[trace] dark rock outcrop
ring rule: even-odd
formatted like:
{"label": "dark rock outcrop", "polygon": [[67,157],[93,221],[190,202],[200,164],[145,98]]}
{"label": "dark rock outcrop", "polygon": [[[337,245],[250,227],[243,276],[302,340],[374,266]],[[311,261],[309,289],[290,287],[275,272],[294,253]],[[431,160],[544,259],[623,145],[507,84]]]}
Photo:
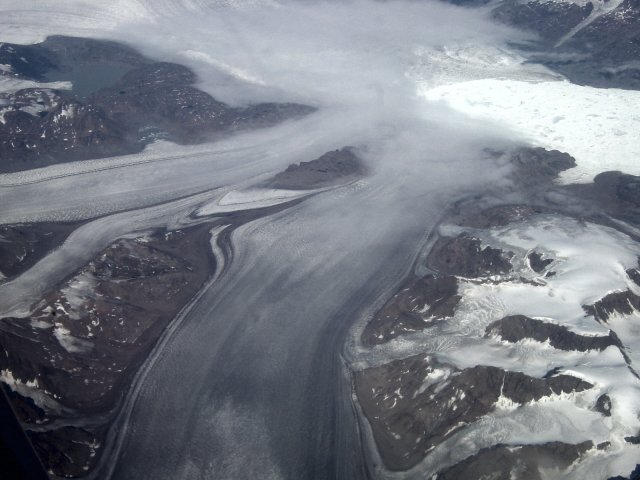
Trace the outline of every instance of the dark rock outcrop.
{"label": "dark rock outcrop", "polygon": [[[76,475],[90,469],[96,459],[104,429],[133,376],[168,324],[201,287],[209,276],[212,265],[204,259],[210,258],[209,225],[200,225],[184,231],[160,232],[148,237],[118,240],[71,277],[44,295],[29,318],[0,318],[0,369],[9,381],[11,402],[25,427],[33,430],[30,435],[46,466],[59,476]],[[47,427],[55,420],[65,421],[78,415],[100,418],[94,432],[70,428]]]}
{"label": "dark rock outcrop", "polygon": [[1,115],[4,121],[0,123],[0,172],[14,171],[47,165],[61,160],[68,161],[111,156],[123,155],[141,150],[143,145],[130,135],[125,126],[110,119],[104,110],[95,105],[87,105],[69,97],[62,91],[43,89],[25,89],[12,94],[0,94],[0,100],[8,103],[4,106],[0,105]]}
{"label": "dark rock outcrop", "polygon": [[547,266],[553,262],[553,259],[544,259],[541,253],[535,252],[531,252],[527,257],[528,262],[531,269],[537,273],[542,273]]}
{"label": "dark rock outcrop", "polygon": [[611,315],[618,314],[629,315],[635,311],[640,310],[640,297],[630,290],[624,290],[626,291],[610,293],[592,305],[584,305],[583,308],[587,314],[593,316],[598,322],[606,323]]}
{"label": "dark rock outcrop", "polygon": [[[640,33],[636,27],[640,18],[640,3],[636,0],[625,0],[615,8],[595,4],[591,2],[581,5],[571,2],[555,2],[534,0],[498,2],[492,12],[492,16],[503,23],[534,32],[540,36],[537,45],[523,46],[523,53],[535,62],[539,62],[565,76],[575,83],[601,87],[631,88],[636,89],[640,88],[640,69],[636,63],[640,55]],[[585,22],[594,12],[594,8],[604,8],[593,21]]]}
{"label": "dark rock outcrop", "polygon": [[575,159],[566,153],[555,150],[547,150],[543,148],[538,148],[529,147],[527,148],[521,148],[511,153],[509,160],[514,167],[514,171],[510,176],[519,186],[524,187],[540,186],[548,183],[557,178],[560,173],[576,166]]}
{"label": "dark rock outcrop", "polygon": [[267,186],[274,188],[289,189],[307,189],[328,186],[359,178],[365,173],[365,169],[360,158],[356,154],[353,147],[345,147],[324,154],[318,158],[310,161],[291,165],[284,171],[279,173],[271,180],[267,182]]}
{"label": "dark rock outcrop", "polygon": [[40,458],[50,472],[54,472],[57,476],[69,478],[80,477],[86,474],[94,465],[98,458],[97,451],[101,445],[99,437],[103,435],[103,432],[97,434],[86,429],[68,426],[44,432],[28,431],[29,436]]}
{"label": "dark rock outcrop", "polygon": [[406,470],[418,463],[431,449],[468,425],[494,410],[498,401],[501,397],[520,405],[555,394],[583,391],[592,387],[589,383],[568,375],[559,375],[548,378],[534,378],[519,372],[506,371],[496,367],[480,366],[460,370],[451,365],[441,363],[429,356],[418,355],[377,367],[366,369],[355,374],[355,382],[358,399],[372,427],[375,440],[385,465],[392,470]]}
{"label": "dark rock outcrop", "polygon": [[[10,71],[0,73],[36,80],[72,80],[72,90],[29,88],[0,96],[0,172],[16,171],[67,161],[105,157],[138,152],[148,143],[161,138],[184,144],[203,142],[238,130],[264,127],[311,113],[316,108],[292,103],[264,103],[242,107],[232,107],[215,99],[209,94],[194,87],[196,75],[184,66],[166,62],[156,62],[141,55],[130,47],[114,42],[57,36],[37,45],[21,46],[5,44],[0,48],[0,57],[12,66]],[[17,52],[24,53],[28,68]],[[12,70],[17,62],[22,69]]]}
{"label": "dark rock outcrop", "polygon": [[629,443],[637,445],[640,444],[640,435],[637,435],[633,436],[626,436],[625,439],[626,442]]}
{"label": "dark rock outcrop", "polygon": [[636,268],[634,268],[626,270],[626,273],[631,280],[637,285],[640,286],[640,269]]}
{"label": "dark rock outcrop", "polygon": [[589,3],[583,6],[568,2],[541,2],[537,1],[513,2],[507,1],[499,4],[492,12],[493,18],[505,24],[517,27],[537,33],[548,47],[552,47],[559,39],[579,23],[588,17],[593,9],[593,5]]}
{"label": "dark rock outcrop", "polygon": [[418,331],[432,326],[435,322],[452,316],[461,298],[458,292],[457,278],[451,276],[442,277],[429,275],[422,278],[412,280],[402,286],[396,294],[378,311],[365,328],[362,335],[362,341],[364,345],[371,346],[384,343],[405,333]]}
{"label": "dark rock outcrop", "polygon": [[503,275],[508,273],[513,269],[507,255],[501,250],[487,246],[482,248],[480,239],[471,237],[466,234],[461,234],[455,238],[443,237],[438,240],[430,253],[427,261],[429,266],[443,275],[452,275],[470,278],[488,277],[494,275]]}
{"label": "dark rock outcrop", "polygon": [[196,79],[195,74],[185,67],[175,64],[163,62],[157,62],[136,68],[125,74],[119,82],[108,88],[103,88],[93,95],[91,102],[103,110],[107,116],[129,130],[138,131],[141,135],[150,129],[157,129],[163,137],[179,143],[196,143],[211,138],[212,134],[239,129],[260,127],[274,124],[286,119],[310,113],[313,109],[302,105],[266,103],[245,108],[234,108],[216,100],[208,94],[192,86]]}
{"label": "dark rock outcrop", "polygon": [[462,213],[460,217],[455,220],[458,225],[475,228],[484,229],[501,226],[505,226],[513,222],[521,221],[531,217],[536,214],[547,213],[544,209],[540,207],[528,205],[501,205],[488,208],[476,208],[472,205],[465,205],[465,209],[470,211]]}
{"label": "dark rock outcrop", "polygon": [[597,400],[595,406],[595,410],[607,417],[611,416],[612,403],[610,397],[606,394],[602,394]]}
{"label": "dark rock outcrop", "polygon": [[550,345],[557,349],[569,351],[580,351],[597,350],[601,351],[611,346],[622,348],[620,341],[613,331],[606,336],[584,336],[571,331],[563,326],[519,315],[505,317],[488,325],[485,331],[485,336],[496,336],[508,342],[516,342],[526,339],[531,339],[541,342],[549,341]]}

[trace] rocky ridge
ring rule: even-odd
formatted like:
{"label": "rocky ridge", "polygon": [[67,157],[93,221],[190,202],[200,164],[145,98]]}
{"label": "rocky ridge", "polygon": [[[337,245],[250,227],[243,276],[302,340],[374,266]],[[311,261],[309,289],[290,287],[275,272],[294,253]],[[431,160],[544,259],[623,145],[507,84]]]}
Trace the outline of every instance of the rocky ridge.
{"label": "rocky ridge", "polygon": [[68,161],[106,157],[138,152],[155,139],[165,139],[184,145],[213,140],[221,135],[244,129],[264,127],[314,112],[314,107],[291,103],[264,103],[235,108],[194,87],[196,77],[192,71],[181,65],[149,59],[127,46],[114,42],[71,37],[54,36],[37,45],[0,44],[0,63],[9,66],[0,70],[0,75],[36,81],[72,81],[72,89],[28,88],[0,94],[0,172],[16,171]]}

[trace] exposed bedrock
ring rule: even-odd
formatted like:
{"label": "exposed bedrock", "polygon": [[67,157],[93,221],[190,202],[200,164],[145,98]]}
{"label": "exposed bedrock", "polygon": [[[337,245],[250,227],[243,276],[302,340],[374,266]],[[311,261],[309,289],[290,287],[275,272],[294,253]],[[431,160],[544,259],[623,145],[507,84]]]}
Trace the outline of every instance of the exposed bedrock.
{"label": "exposed bedrock", "polygon": [[599,87],[640,89],[640,69],[636,63],[640,55],[640,33],[636,27],[640,18],[640,3],[636,0],[624,0],[616,4],[605,2],[586,2],[582,4],[574,2],[556,2],[533,0],[525,0],[517,2],[497,2],[491,13],[494,18],[503,23],[531,31],[539,35],[537,44],[523,45],[523,53],[533,61],[539,62],[563,75],[574,83]]}
{"label": "exposed bedrock", "polygon": [[589,389],[592,385],[575,377],[561,374],[547,378],[534,378],[521,373],[488,366],[477,366],[460,370],[454,366],[442,363],[429,356],[417,355],[381,366],[367,369],[355,373],[355,383],[359,401],[372,427],[374,437],[385,465],[392,470],[406,470],[418,463],[433,448],[465,427],[499,407],[499,401],[520,405],[556,394],[578,392]]}
{"label": "exposed bedrock", "polygon": [[192,71],[181,65],[149,59],[127,46],[114,42],[57,36],[35,45],[0,44],[0,61],[11,68],[0,70],[0,74],[35,80],[63,80],[72,82],[73,89],[29,88],[0,95],[0,172],[17,171],[62,162],[127,154],[140,151],[146,144],[161,138],[184,144],[203,142],[237,130],[270,126],[287,119],[299,117],[313,112],[316,108],[293,103],[267,103],[233,107],[217,100],[207,93],[194,87],[196,76]]}
{"label": "exposed bedrock", "polygon": [[[96,460],[104,429],[136,371],[168,324],[203,285],[212,271],[208,225],[201,225],[187,230],[157,233],[146,237],[118,240],[69,278],[45,294],[27,318],[0,318],[0,376],[10,391],[10,399],[47,467],[58,475],[76,475],[89,469]],[[79,429],[64,423],[79,417],[94,418],[93,427]]]}
{"label": "exposed bedrock", "polygon": [[290,165],[286,170],[275,175],[273,179],[265,184],[271,188],[286,189],[308,189],[329,186],[358,178],[365,174],[366,170],[361,160],[353,147],[344,147],[340,149],[328,152],[313,160]]}
{"label": "exposed bedrock", "polygon": [[568,154],[557,150],[548,150],[538,147],[523,147],[511,152],[509,158],[509,162],[514,166],[514,170],[510,177],[521,187],[527,187],[538,186],[547,184],[557,177],[563,171],[567,170],[576,166],[575,159]]}
{"label": "exposed bedrock", "polygon": [[601,351],[611,346],[622,348],[620,340],[611,330],[608,336],[587,336],[578,334],[563,326],[531,318],[521,315],[512,315],[493,322],[486,327],[486,336],[495,336],[512,343],[527,339],[535,340],[541,342],[548,342],[553,348],[569,351],[581,351],[596,350]]}
{"label": "exposed bedrock", "polygon": [[530,268],[537,273],[542,273],[548,265],[550,265],[553,261],[553,259],[547,259],[543,258],[543,255],[535,251],[528,254],[527,259],[529,263]]}
{"label": "exposed bedrock", "polygon": [[483,248],[480,240],[464,233],[454,237],[443,237],[438,240],[429,254],[427,262],[431,268],[443,275],[453,275],[468,278],[474,278],[487,277],[495,275],[503,275],[511,272],[512,268],[510,261],[511,254],[489,246]]}
{"label": "exposed bedrock", "polygon": [[405,333],[419,331],[434,325],[437,321],[452,317],[461,298],[458,294],[458,280],[452,276],[443,277],[428,275],[421,278],[413,279],[404,284],[399,290],[374,316],[366,326],[362,334],[362,341],[365,346],[371,346],[384,343]]}
{"label": "exposed bedrock", "polygon": [[629,315],[636,311],[640,310],[640,296],[629,290],[618,292],[614,292],[607,295],[591,305],[584,305],[583,308],[587,314],[593,316],[598,322],[606,323],[610,317],[616,314]]}
{"label": "exposed bedrock", "polygon": [[572,28],[588,17],[593,10],[593,4],[580,5],[568,2],[545,2],[532,1],[528,2],[501,2],[492,12],[493,18],[505,24],[523,28],[538,33],[546,44],[550,47]]}

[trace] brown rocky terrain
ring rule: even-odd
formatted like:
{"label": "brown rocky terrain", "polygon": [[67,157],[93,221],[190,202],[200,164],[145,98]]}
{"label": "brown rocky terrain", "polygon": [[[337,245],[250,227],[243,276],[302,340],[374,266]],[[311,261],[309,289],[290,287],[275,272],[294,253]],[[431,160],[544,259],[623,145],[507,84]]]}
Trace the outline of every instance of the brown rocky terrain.
{"label": "brown rocky terrain", "polygon": [[313,160],[290,165],[286,170],[275,175],[266,185],[273,188],[286,189],[305,189],[325,187],[357,179],[366,173],[362,162],[355,152],[354,147],[344,147],[337,150],[328,152]]}
{"label": "brown rocky terrain", "polygon": [[606,323],[611,315],[618,314],[628,315],[640,309],[640,296],[634,293],[630,290],[626,290],[621,292],[615,292],[608,294],[596,302],[592,305],[587,305],[583,306],[586,313],[592,316],[599,322]]}
{"label": "brown rocky terrain", "polygon": [[514,343],[526,339],[530,339],[542,342],[548,342],[554,348],[562,350],[573,351],[604,350],[610,346],[622,348],[622,344],[616,334],[611,330],[607,336],[587,336],[574,333],[564,326],[530,318],[522,315],[512,315],[493,322],[486,327],[486,336],[495,336],[505,341]]}
{"label": "brown rocky terrain", "polygon": [[[362,346],[373,347],[403,334],[432,326],[437,318],[420,314],[430,304],[425,298],[438,298],[445,306],[455,296],[460,301],[458,289],[436,289],[436,284],[446,278],[456,285],[460,282],[485,283],[507,282],[545,284],[533,282],[530,273],[551,278],[556,260],[543,251],[535,249],[517,255],[483,242],[482,232],[474,232],[521,222],[540,214],[561,214],[614,227],[603,212],[636,224],[636,177],[613,173],[600,174],[593,184],[569,187],[556,185],[553,181],[560,172],[574,165],[572,157],[558,152],[524,148],[507,155],[514,169],[510,179],[527,202],[501,204],[486,195],[463,200],[452,207],[445,222],[462,228],[463,233],[440,235],[431,244],[422,268],[437,273],[418,279],[411,276],[371,319],[362,333]],[[592,387],[585,381],[563,374],[563,368],[557,365],[540,378],[528,376],[520,372],[480,365],[462,369],[438,359],[438,353],[425,353],[354,372],[355,389],[363,412],[371,426],[376,445],[386,467],[392,470],[407,470],[418,464],[435,447],[498,408],[513,408],[555,393],[578,392]],[[578,445],[556,443],[541,445],[494,445],[438,474],[440,478],[539,478],[544,468],[565,469],[594,445],[590,442]],[[526,339],[549,343],[555,349],[575,352],[602,351],[612,346],[619,349],[626,361],[630,362],[625,346],[612,330],[608,335],[590,336],[578,334],[561,325],[520,315],[508,315],[486,326],[485,336],[515,343]],[[615,312],[629,314],[639,304],[634,293],[629,290],[607,295],[593,305],[584,307],[587,313],[602,321]],[[601,393],[590,408],[604,416],[611,416],[613,407],[611,399],[606,393]],[[547,194],[572,200],[579,208],[564,207],[556,201],[547,202]],[[640,268],[631,268],[626,271],[630,281],[640,285]]]}
{"label": "brown rocky terrain", "polygon": [[496,367],[478,366],[461,370],[427,355],[417,355],[380,366],[369,368],[355,373],[355,386],[359,401],[371,425],[375,440],[385,465],[392,470],[407,470],[423,459],[430,450],[485,415],[498,408],[498,400],[503,398],[517,405],[522,405],[555,394],[577,392],[589,389],[592,385],[575,377],[561,374],[544,378],[531,377],[519,372],[506,371]]}
{"label": "brown rocky terrain", "polygon": [[68,161],[106,157],[138,152],[147,144],[160,138],[183,144],[189,144],[207,141],[238,130],[270,126],[287,119],[299,117],[313,112],[316,108],[292,103],[264,103],[239,107],[233,107],[217,100],[207,93],[194,87],[196,76],[192,71],[181,65],[149,59],[127,46],[114,42],[73,37],[54,36],[41,43],[33,45],[0,44],[0,60],[11,67],[0,74],[37,81],[54,80],[72,81],[73,89],[29,88],[0,95],[0,172],[18,171]]}
{"label": "brown rocky terrain", "polygon": [[437,322],[452,316],[461,298],[458,294],[458,288],[457,279],[452,276],[443,277],[428,275],[421,278],[411,280],[400,288],[398,292],[378,311],[366,326],[362,334],[362,341],[365,346],[371,346],[384,343],[402,334],[421,330],[433,325]]}
{"label": "brown rocky terrain", "polygon": [[[209,226],[203,225],[181,231],[159,232],[147,237],[118,240],[68,279],[45,294],[28,318],[0,318],[0,371],[9,389],[12,403],[47,468],[57,475],[75,476],[88,471],[96,460],[109,417],[115,410],[132,377],[168,324],[201,287],[210,275],[211,266],[209,242]],[[84,416],[104,419],[85,427],[63,426],[66,418],[75,418]]]}
{"label": "brown rocky terrain", "polygon": [[431,268],[443,275],[453,275],[468,278],[477,278],[508,274],[513,269],[509,259],[512,255],[501,250],[487,246],[483,248],[480,239],[472,237],[464,233],[454,237],[441,237],[434,245],[429,255],[427,262]]}
{"label": "brown rocky terrain", "polygon": [[527,257],[528,262],[531,269],[537,273],[542,273],[548,265],[550,265],[554,260],[549,258],[547,259],[543,258],[542,254],[534,251],[530,253]]}

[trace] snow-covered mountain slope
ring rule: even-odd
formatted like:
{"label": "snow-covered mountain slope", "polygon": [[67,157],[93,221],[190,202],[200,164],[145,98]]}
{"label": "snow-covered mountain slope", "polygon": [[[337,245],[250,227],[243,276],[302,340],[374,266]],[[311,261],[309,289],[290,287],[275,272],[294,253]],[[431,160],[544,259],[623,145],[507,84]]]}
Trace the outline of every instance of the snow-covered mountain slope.
{"label": "snow-covered mountain slope", "polygon": [[[639,312],[633,308],[630,314],[615,313],[603,324],[585,313],[585,307],[615,291],[640,292],[640,288],[627,273],[637,268],[640,248],[632,239],[612,229],[559,216],[539,215],[503,226],[468,232],[482,240],[483,247],[497,248],[509,256],[512,270],[508,276],[459,279],[461,302],[452,316],[424,325],[424,330],[404,335],[370,350],[357,348],[354,353],[359,390],[379,444],[391,461],[402,461],[391,452],[409,452],[413,466],[408,475],[388,475],[392,478],[410,478],[442,471],[468,457],[501,444],[514,448],[521,444],[560,442],[575,445],[588,441],[591,445],[548,478],[606,478],[634,470],[640,450],[634,439],[640,432],[640,383],[636,369],[640,360]],[[545,396],[535,382],[527,379],[558,379],[553,395]],[[534,319],[531,330],[513,329],[519,314]],[[547,336],[546,342],[534,338],[545,325],[554,326],[559,336]],[[530,260],[533,251],[546,260],[544,268],[534,271]],[[523,374],[515,391],[511,392],[509,371]],[[487,411],[466,403],[470,394],[481,404],[491,403]],[[449,226],[441,230],[441,235],[458,235],[464,228]],[[417,436],[415,451],[406,444],[424,424],[426,431]],[[497,392],[491,390],[492,375],[502,379]],[[424,392],[438,396],[447,395],[431,405]],[[422,412],[429,404],[430,414],[425,418]],[[418,449],[426,437],[428,449]],[[573,378],[587,383],[579,387]],[[601,347],[591,340],[603,339]],[[438,430],[443,422],[449,430]],[[382,425],[372,418],[385,419]]]}

